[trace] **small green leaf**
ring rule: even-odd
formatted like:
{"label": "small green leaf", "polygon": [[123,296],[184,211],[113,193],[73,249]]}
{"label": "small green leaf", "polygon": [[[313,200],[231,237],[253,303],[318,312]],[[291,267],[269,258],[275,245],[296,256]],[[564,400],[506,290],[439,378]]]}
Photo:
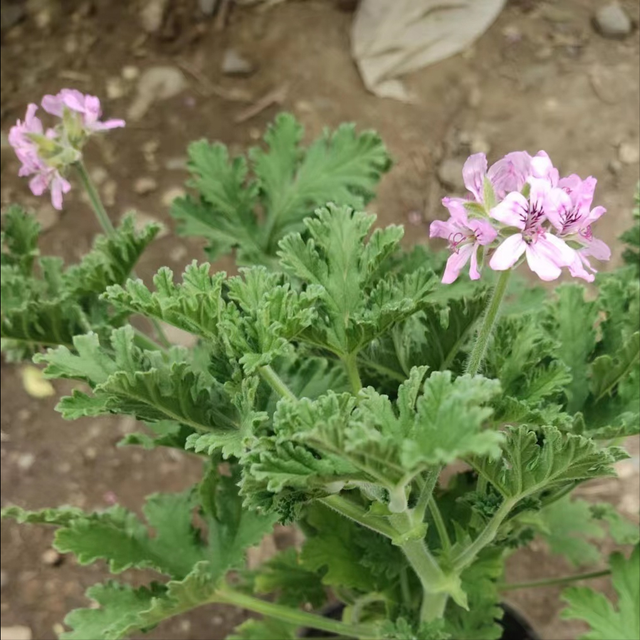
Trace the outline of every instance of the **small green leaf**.
{"label": "small green leaf", "polygon": [[618,594],[618,601],[616,607],[601,593],[586,587],[573,587],[563,591],[563,598],[569,605],[561,614],[564,619],[578,619],[586,622],[591,628],[589,632],[581,636],[581,640],[636,640],[640,635],[640,609],[638,605],[640,598],[640,547],[636,546],[631,556],[628,560],[620,553],[613,554],[610,559],[613,586]]}

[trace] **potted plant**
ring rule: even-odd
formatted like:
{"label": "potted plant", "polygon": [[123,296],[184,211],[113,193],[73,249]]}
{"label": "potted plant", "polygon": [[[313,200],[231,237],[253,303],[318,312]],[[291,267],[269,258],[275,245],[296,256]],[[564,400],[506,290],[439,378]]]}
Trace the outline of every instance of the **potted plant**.
{"label": "potted plant", "polygon": [[[57,260],[37,257],[37,225],[18,207],[7,211],[3,240],[2,345],[15,359],[34,354],[46,377],[74,379],[81,385],[57,407],[67,419],[115,414],[131,415],[146,425],[142,433],[126,436],[124,445],[180,448],[203,460],[202,481],[180,493],[149,495],[141,517],[119,505],[92,514],[70,506],[33,511],[8,506],[3,516],[56,527],[54,547],[86,564],[104,559],[114,574],[129,569],[154,569],[159,579],[139,588],[118,581],[95,585],[86,593],[95,604],[67,615],[67,639],[122,638],[211,602],[241,607],[264,616],[244,622],[231,638],[283,639],[316,633],[345,638],[500,639],[504,592],[521,586],[503,582],[506,557],[537,535],[557,535],[558,510],[579,510],[584,520],[605,526],[620,545],[638,545],[638,530],[608,506],[572,501],[571,492],[583,481],[615,475],[614,463],[626,457],[621,438],[638,432],[638,229],[629,234],[629,265],[595,278],[591,259],[608,259],[609,249],[593,236],[592,224],[605,210],[591,207],[596,180],[560,176],[546,154],[511,153],[488,168],[484,155],[471,156],[463,170],[469,197],[444,199],[450,219],[432,223],[430,235],[448,240],[449,258],[424,247],[401,249],[401,226],[374,229],[375,216],[361,211],[390,162],[377,135],[344,126],[302,149],[300,125],[289,115],[280,116],[265,136],[266,147],[231,160],[224,146],[198,142],[190,146],[193,195],[177,200],[172,211],[186,233],[207,237],[211,258],[233,249],[244,267],[233,277],[194,261],[177,282],[169,268],[161,268],[150,285],[128,275],[157,229],[136,233],[128,222],[115,232],[82,163],[82,146],[96,131],[124,123],[101,120],[98,99],[67,90],[42,102],[59,124],[46,135],[33,107],[10,136],[36,193],[50,187],[58,206],[75,170],[107,234],[80,264],[64,271]],[[592,622],[591,638],[637,638],[638,546],[629,557],[613,555],[610,568],[549,580],[562,585],[610,572],[620,597],[616,608],[585,587],[569,588],[567,613]],[[244,566],[245,551],[272,531],[277,522],[299,527],[305,539],[249,572]],[[566,283],[549,291],[511,275],[522,261],[543,280],[555,280],[563,273],[594,284]],[[199,338],[193,349],[163,344],[162,322],[190,332]],[[134,313],[156,323],[155,335],[147,337],[128,323]]]}

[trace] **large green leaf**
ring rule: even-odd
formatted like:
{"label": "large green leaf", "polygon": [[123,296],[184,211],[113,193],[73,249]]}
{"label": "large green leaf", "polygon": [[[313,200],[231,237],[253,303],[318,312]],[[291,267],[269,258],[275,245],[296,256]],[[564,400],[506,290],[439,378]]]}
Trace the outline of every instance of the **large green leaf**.
{"label": "large green leaf", "polygon": [[372,196],[374,187],[390,163],[385,149],[378,136],[371,132],[356,133],[353,125],[342,125],[334,133],[326,132],[306,149],[300,145],[303,133],[301,125],[290,114],[280,114],[265,134],[266,149],[252,148],[247,158],[230,159],[226,146],[199,141],[189,146],[189,167],[192,177],[190,184],[198,191],[200,197],[189,196],[175,200],[171,214],[181,222],[180,233],[206,238],[210,242],[208,251],[212,259],[237,247],[239,260],[245,263],[273,265],[279,240],[288,232],[302,230],[302,219],[311,214],[315,208],[329,201],[361,208]]}

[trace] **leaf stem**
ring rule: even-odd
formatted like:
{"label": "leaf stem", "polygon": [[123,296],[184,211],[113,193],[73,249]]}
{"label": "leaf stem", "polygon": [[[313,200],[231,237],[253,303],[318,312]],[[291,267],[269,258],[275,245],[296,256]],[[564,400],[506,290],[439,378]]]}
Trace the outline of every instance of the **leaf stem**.
{"label": "leaf stem", "polygon": [[353,391],[354,395],[358,395],[362,388],[362,384],[357,363],[357,354],[351,354],[343,359],[351,386]]}
{"label": "leaf stem", "polygon": [[298,627],[308,627],[351,638],[372,639],[379,637],[373,625],[351,625],[315,614],[309,613],[278,604],[259,599],[249,595],[239,592],[227,587],[221,587],[212,598],[212,602],[224,603],[239,607],[273,618],[289,623]]}
{"label": "leaf stem", "polygon": [[511,273],[511,270],[504,270],[500,275],[488,305],[481,325],[478,331],[476,341],[466,367],[466,373],[472,375],[476,375],[480,369],[486,352],[487,346],[497,319],[500,307],[505,294]]}
{"label": "leaf stem", "polygon": [[297,398],[284,382],[278,375],[270,365],[265,365],[259,368],[259,372],[262,377],[280,397],[295,401]]}
{"label": "leaf stem", "polygon": [[439,508],[434,498],[431,497],[428,504],[429,510],[431,514],[439,536],[442,548],[445,554],[448,554],[451,550],[451,542],[447,531],[446,526]]}
{"label": "leaf stem", "polygon": [[597,578],[610,575],[611,569],[606,569],[602,570],[580,574],[569,575],[556,578],[552,578],[520,583],[506,583],[498,585],[501,591],[506,591],[522,589],[544,587],[558,585],[570,584],[577,581]]}
{"label": "leaf stem", "polygon": [[460,572],[473,562],[478,553],[495,539],[499,528],[517,502],[515,499],[506,499],[502,504],[483,530],[470,545],[459,554],[453,561],[454,570]]}
{"label": "leaf stem", "polygon": [[363,508],[352,501],[339,495],[334,495],[319,499],[319,502],[332,509],[344,516],[388,538],[393,538],[397,535],[397,531],[382,517],[373,516],[365,511]]}
{"label": "leaf stem", "polygon": [[[112,238],[116,235],[116,231],[108,215],[98,192],[82,159],[81,159],[73,165],[76,169],[82,185],[89,199],[91,206],[102,229],[107,237]],[[149,318],[163,347],[168,347],[172,345],[164,333],[158,321],[154,318]],[[131,276],[135,278],[135,274],[132,270]]]}

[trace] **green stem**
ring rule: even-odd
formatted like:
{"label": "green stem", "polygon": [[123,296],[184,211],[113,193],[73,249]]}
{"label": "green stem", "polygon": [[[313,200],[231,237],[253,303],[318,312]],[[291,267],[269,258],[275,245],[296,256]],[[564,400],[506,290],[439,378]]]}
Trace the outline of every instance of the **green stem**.
{"label": "green stem", "polygon": [[78,174],[83,187],[88,196],[92,208],[100,225],[107,236],[112,238],[115,233],[115,229],[103,205],[97,190],[82,160],[80,160],[74,165]]}
{"label": "green stem", "polygon": [[257,613],[289,623],[297,627],[308,627],[351,638],[373,639],[377,637],[375,627],[365,625],[349,625],[339,621],[335,621],[319,615],[306,612],[263,600],[238,592],[224,586],[216,592],[212,599],[213,602],[223,603],[246,609]]}
{"label": "green stem", "polygon": [[284,382],[273,369],[270,365],[266,365],[259,368],[259,372],[262,377],[282,398],[286,398],[292,400],[297,400],[297,398]]}
{"label": "green stem", "polygon": [[485,528],[470,545],[459,554],[454,560],[453,564],[455,572],[460,572],[470,564],[471,564],[479,552],[492,542],[495,538],[499,528],[517,502],[514,499],[504,501],[498,510],[487,524]]}
{"label": "green stem", "polygon": [[447,554],[451,551],[451,542],[447,531],[446,526],[439,508],[434,498],[432,496],[428,504],[430,512],[434,521],[440,540],[443,551]]}
{"label": "green stem", "polygon": [[499,585],[499,590],[504,591],[560,585],[569,584],[577,581],[591,579],[610,575],[612,570],[605,569],[603,570],[580,574],[577,574],[555,578],[544,579],[535,581],[520,583],[507,583]]}
{"label": "green stem", "polygon": [[442,618],[449,594],[437,588],[446,582],[446,577],[440,567],[427,548],[424,540],[409,540],[400,546],[409,563],[420,580],[423,590],[420,619],[424,622],[428,622]]}
{"label": "green stem", "polygon": [[139,330],[134,328],[134,341],[137,346],[145,350],[152,351],[161,351],[163,348]]}
{"label": "green stem", "polygon": [[332,509],[344,516],[388,538],[393,538],[397,535],[397,531],[383,518],[370,515],[360,506],[350,500],[338,495],[334,495],[319,499],[319,502]]}
{"label": "green stem", "polygon": [[[89,199],[92,208],[101,227],[106,236],[110,238],[114,237],[116,231],[105,209],[99,194],[91,178],[87,169],[82,160],[80,160],[74,164],[81,183]],[[171,346],[170,342],[166,337],[158,321],[154,318],[149,318],[162,345],[166,348]],[[136,277],[133,271],[130,276]]]}
{"label": "green stem", "polygon": [[354,395],[358,395],[362,388],[362,384],[357,363],[357,354],[350,354],[349,356],[343,359],[351,386],[353,391]]}
{"label": "green stem", "polygon": [[431,499],[437,483],[441,469],[441,467],[439,466],[431,469],[426,473],[426,477],[423,479],[418,479],[420,493],[414,510],[415,516],[419,521],[423,521],[429,501]]}
{"label": "green stem", "polygon": [[466,368],[466,373],[472,375],[476,375],[480,369],[484,358],[487,346],[497,319],[501,303],[507,288],[511,272],[511,270],[506,270],[501,273],[495,287],[490,301],[485,313],[481,326],[478,331],[476,341]]}

